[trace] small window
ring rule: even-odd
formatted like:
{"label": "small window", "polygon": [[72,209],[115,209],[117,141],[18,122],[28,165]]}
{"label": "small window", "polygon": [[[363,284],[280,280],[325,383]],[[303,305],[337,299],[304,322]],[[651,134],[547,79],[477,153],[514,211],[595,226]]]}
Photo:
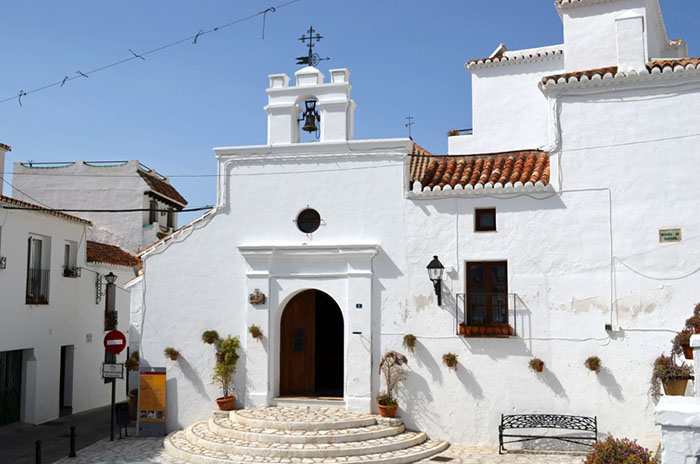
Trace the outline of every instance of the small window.
{"label": "small window", "polygon": [[307,208],[300,212],[297,218],[296,222],[299,229],[301,231],[308,234],[315,232],[319,228],[321,221],[320,215],[315,209]]}
{"label": "small window", "polygon": [[28,239],[27,262],[26,299],[26,304],[48,304],[49,290],[49,279],[50,273],[49,269],[50,245],[50,240],[29,235]]}
{"label": "small window", "polygon": [[475,226],[474,230],[477,232],[492,231],[496,231],[496,208],[481,208],[479,209],[475,209]]}
{"label": "small window", "polygon": [[156,209],[157,211],[157,202],[153,200],[152,199],[149,203],[149,224],[153,224],[157,222]]}
{"label": "small window", "polygon": [[167,213],[167,227],[169,228],[173,228],[174,226],[174,212],[173,208],[170,208]]}

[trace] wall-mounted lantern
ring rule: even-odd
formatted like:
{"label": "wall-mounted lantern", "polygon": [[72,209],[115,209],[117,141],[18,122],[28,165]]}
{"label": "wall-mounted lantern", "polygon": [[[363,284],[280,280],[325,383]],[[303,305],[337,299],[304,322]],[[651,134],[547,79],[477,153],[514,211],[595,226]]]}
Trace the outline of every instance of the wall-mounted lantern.
{"label": "wall-mounted lantern", "polygon": [[444,267],[440,261],[438,260],[438,256],[434,256],[432,261],[428,264],[427,268],[430,280],[431,280],[434,286],[435,292],[437,296],[437,302],[438,306],[441,306],[441,284],[444,271]]}

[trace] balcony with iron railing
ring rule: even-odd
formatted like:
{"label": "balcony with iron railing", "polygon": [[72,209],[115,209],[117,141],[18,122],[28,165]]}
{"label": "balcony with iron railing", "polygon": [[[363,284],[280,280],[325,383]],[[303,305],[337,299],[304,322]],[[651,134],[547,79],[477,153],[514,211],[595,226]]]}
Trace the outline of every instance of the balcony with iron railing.
{"label": "balcony with iron railing", "polygon": [[457,294],[458,335],[470,337],[507,337],[517,335],[517,311],[525,308],[518,295],[514,293],[490,293],[471,292]]}
{"label": "balcony with iron railing", "polygon": [[73,278],[79,278],[81,275],[81,269],[80,267],[70,266],[64,266],[63,269],[63,275],[64,277]]}
{"label": "balcony with iron railing", "polygon": [[33,304],[37,305],[48,304],[49,290],[49,278],[50,272],[49,270],[35,269],[27,269],[26,296],[26,304]]}

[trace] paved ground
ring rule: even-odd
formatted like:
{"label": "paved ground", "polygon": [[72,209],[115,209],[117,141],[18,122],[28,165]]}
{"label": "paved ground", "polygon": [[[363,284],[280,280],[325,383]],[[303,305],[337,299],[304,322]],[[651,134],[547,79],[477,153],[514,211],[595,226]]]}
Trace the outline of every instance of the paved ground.
{"label": "paved ground", "polygon": [[[171,457],[164,451],[162,443],[163,439],[151,438],[134,438],[130,437],[112,442],[104,440],[78,452],[78,457],[71,459],[65,458],[54,464],[139,464],[146,463],[169,464],[186,464],[182,461]],[[495,449],[452,446],[439,456],[439,461],[434,457],[420,462],[424,463],[447,462],[455,464],[580,464],[582,460],[582,455],[551,453],[547,454],[515,453],[499,455]]]}
{"label": "paved ground", "polygon": [[65,417],[39,425],[32,425],[18,422],[0,427],[0,463],[25,464],[35,464],[35,441],[39,439],[42,443],[42,457],[44,463],[50,463],[68,455],[70,448],[69,438],[71,425],[76,426],[76,446],[78,450],[105,438],[109,438],[109,407],[105,407]]}

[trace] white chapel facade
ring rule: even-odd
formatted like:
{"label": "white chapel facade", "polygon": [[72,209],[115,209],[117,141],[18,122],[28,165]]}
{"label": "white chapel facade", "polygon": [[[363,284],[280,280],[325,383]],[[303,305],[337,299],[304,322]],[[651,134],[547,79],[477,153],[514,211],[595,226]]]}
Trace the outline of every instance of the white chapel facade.
{"label": "white chapel facade", "polygon": [[[457,444],[495,445],[501,413],[553,413],[597,416],[599,431],[654,445],[659,439],[647,390],[652,364],[698,300],[696,274],[700,218],[693,215],[700,193],[692,171],[700,117],[692,109],[700,98],[700,60],[688,58],[683,41],[668,41],[657,0],[563,0],[556,3],[564,26],[565,44],[512,52],[502,45],[490,57],[466,63],[473,77],[474,134],[450,136],[448,156],[434,156],[409,139],[356,140],[349,70],[332,68],[327,74],[310,66],[296,72],[293,84],[286,74],[272,74],[267,92],[268,144],[215,148],[219,177],[217,205],[211,212],[141,252],[144,273],[131,295],[139,304],[138,328],[142,364],[168,367],[168,431],[206,418],[219,391],[209,381],[214,363],[212,348],[199,340],[204,330],[240,336],[242,349],[235,380],[239,408],[280,404],[288,396],[323,398],[357,412],[376,412],[375,396],[384,388],[377,370],[380,356],[389,349],[401,351],[404,334],[417,337],[415,353],[407,353],[409,373],[398,391],[399,413],[408,427]],[[320,117],[318,142],[299,142],[300,121],[311,99]],[[435,255],[445,267],[439,304],[425,268]],[[582,363],[590,356],[599,356],[605,366],[599,375],[587,370]],[[680,230],[681,241],[660,242],[659,230]],[[546,362],[545,372],[537,375],[528,369],[528,360],[537,357]],[[182,356],[176,363],[162,359],[164,346],[174,346]],[[442,366],[443,354],[458,355],[457,371]],[[247,331],[252,324],[262,328],[263,339],[253,339]]]}

